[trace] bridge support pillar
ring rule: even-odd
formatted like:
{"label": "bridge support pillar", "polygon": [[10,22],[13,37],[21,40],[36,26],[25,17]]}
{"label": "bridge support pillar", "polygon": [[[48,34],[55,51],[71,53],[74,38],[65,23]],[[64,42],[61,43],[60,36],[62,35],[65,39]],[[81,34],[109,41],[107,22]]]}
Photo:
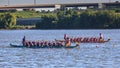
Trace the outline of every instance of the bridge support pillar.
{"label": "bridge support pillar", "polygon": [[104,9],[105,7],[106,6],[102,3],[98,3],[98,5],[96,6],[87,6],[88,9]]}
{"label": "bridge support pillar", "polygon": [[94,9],[98,7],[92,6],[87,6],[87,9]]}
{"label": "bridge support pillar", "polygon": [[55,9],[63,10],[66,9],[65,5],[55,5]]}
{"label": "bridge support pillar", "polygon": [[61,5],[55,5],[55,9],[60,9],[61,7]]}
{"label": "bridge support pillar", "polygon": [[104,9],[105,7],[106,6],[102,3],[98,3],[98,9]]}
{"label": "bridge support pillar", "polygon": [[99,9],[103,8],[103,7],[102,3],[98,3],[98,7]]}

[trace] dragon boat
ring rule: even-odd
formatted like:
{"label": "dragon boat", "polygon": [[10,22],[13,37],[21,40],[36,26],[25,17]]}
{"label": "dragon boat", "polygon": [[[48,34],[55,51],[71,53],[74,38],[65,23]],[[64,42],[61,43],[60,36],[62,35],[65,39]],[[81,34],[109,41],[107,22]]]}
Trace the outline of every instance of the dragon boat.
{"label": "dragon boat", "polygon": [[74,37],[70,38],[72,37],[66,37],[68,36],[64,35],[64,39],[63,40],[59,40],[55,39],[54,41],[29,41],[25,39],[25,35],[24,38],[22,40],[22,44],[10,44],[11,47],[24,48],[74,48],[80,45],[78,44],[81,43],[103,43],[108,42],[111,40],[109,38],[106,40],[105,41],[101,35],[100,33],[100,37],[92,37],[90,38],[84,37],[72,38]]}
{"label": "dragon boat", "polygon": [[80,43],[103,43],[111,41],[110,40],[110,38],[109,38],[105,40],[104,39],[101,33],[100,32],[100,37],[76,37],[78,38],[68,37],[65,33],[64,38],[63,40],[59,40],[55,39],[55,41],[60,42],[64,42],[68,39],[69,39],[71,43],[77,43],[75,42]]}
{"label": "dragon boat", "polygon": [[65,42],[53,41],[29,41],[25,39],[25,35],[22,40],[22,44],[12,44],[11,42],[10,46],[12,47],[21,48],[74,48],[78,46],[80,45],[78,44],[73,43],[67,44],[69,43],[66,44]]}
{"label": "dragon boat", "polygon": [[[72,39],[74,40],[70,39],[70,41],[73,43],[77,43],[75,42],[82,43],[103,43],[111,41],[109,40],[111,39],[103,40],[97,40],[96,38],[92,38],[92,40],[87,38],[81,39],[83,40],[79,39],[75,38],[77,39]],[[65,40],[61,40],[55,39],[55,41],[60,42],[65,42]]]}
{"label": "dragon boat", "polygon": [[11,47],[22,48],[74,48],[79,46],[80,45],[76,45],[72,46],[74,45],[70,46],[60,45],[50,45],[52,46],[46,45],[33,45],[27,46],[20,44],[22,45],[14,44],[10,44]]}

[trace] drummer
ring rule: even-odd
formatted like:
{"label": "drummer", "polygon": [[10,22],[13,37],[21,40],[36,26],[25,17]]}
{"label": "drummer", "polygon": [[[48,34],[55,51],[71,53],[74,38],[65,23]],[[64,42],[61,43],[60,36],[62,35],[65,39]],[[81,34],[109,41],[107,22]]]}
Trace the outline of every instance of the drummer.
{"label": "drummer", "polygon": [[26,42],[25,35],[22,40],[22,44],[25,45],[26,45]]}
{"label": "drummer", "polygon": [[100,34],[99,41],[101,43],[105,42],[104,41],[103,34],[100,33],[99,36]]}

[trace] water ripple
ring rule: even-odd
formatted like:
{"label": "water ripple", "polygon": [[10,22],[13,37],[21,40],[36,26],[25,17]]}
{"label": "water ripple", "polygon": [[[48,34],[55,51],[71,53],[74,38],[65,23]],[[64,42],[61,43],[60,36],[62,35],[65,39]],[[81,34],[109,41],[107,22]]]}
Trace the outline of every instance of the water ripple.
{"label": "water ripple", "polygon": [[[118,68],[120,67],[119,62],[120,64],[120,40],[119,36],[120,32],[119,30],[66,30],[44,30],[23,30],[3,31],[5,30],[1,31],[0,32],[2,32],[2,35],[0,35],[0,68],[70,68],[68,67],[73,68]],[[47,38],[48,40],[52,40],[54,38],[58,39],[62,39],[64,34],[66,33],[70,35],[71,36],[88,36],[88,32],[90,37],[98,34],[100,32],[104,33],[105,36],[109,36],[113,39],[110,42],[102,44],[96,43],[80,43],[80,47],[71,49],[63,49],[65,48],[57,49],[56,48],[50,49],[45,48],[43,49],[22,48],[14,48],[9,46],[10,43],[13,42],[21,44],[21,38],[25,35],[28,37],[26,38],[32,40],[36,39],[39,40]],[[33,37],[34,35],[34,39]]]}

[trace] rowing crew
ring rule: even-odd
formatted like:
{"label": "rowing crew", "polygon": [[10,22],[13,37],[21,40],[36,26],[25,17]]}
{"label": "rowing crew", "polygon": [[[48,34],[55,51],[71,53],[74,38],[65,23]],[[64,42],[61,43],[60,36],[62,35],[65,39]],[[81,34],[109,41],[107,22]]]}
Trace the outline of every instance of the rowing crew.
{"label": "rowing crew", "polygon": [[43,47],[49,47],[47,46],[54,47],[52,46],[57,47],[64,46],[64,43],[62,42],[50,41],[26,41],[25,39],[25,35],[22,41],[23,46],[31,47],[34,46],[40,47],[38,46]]}
{"label": "rowing crew", "polygon": [[104,39],[102,34],[100,32],[100,37],[96,38],[98,37],[90,37],[92,38],[84,37],[85,38],[81,37],[75,38],[69,38],[65,33],[64,37],[64,40],[71,39],[69,40],[73,43],[77,42],[81,43],[79,42],[86,43],[104,43]]}

